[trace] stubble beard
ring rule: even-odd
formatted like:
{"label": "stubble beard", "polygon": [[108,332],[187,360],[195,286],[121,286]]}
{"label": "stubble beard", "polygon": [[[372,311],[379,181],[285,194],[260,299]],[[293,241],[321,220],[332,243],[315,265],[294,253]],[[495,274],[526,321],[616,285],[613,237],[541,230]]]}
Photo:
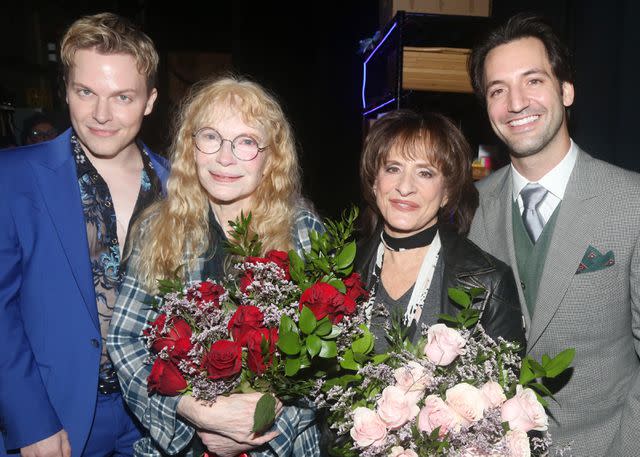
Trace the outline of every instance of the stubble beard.
{"label": "stubble beard", "polygon": [[552,125],[539,136],[522,142],[510,141],[504,135],[502,138],[509,150],[510,156],[514,158],[519,159],[530,157],[539,153],[545,149],[556,137],[558,135],[563,123],[562,117],[559,121]]}

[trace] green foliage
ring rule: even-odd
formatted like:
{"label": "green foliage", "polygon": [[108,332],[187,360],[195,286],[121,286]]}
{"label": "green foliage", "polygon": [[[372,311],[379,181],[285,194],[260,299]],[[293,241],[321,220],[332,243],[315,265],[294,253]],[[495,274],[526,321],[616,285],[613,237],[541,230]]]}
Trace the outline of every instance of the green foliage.
{"label": "green foliage", "polygon": [[257,236],[251,232],[250,227],[252,217],[250,212],[246,217],[242,211],[238,219],[234,221],[228,221],[232,230],[228,241],[225,241],[225,246],[226,250],[229,254],[241,257],[252,256],[259,256],[262,251],[262,245]]}
{"label": "green foliage", "polygon": [[358,213],[357,207],[352,207],[343,213],[340,221],[325,219],[326,233],[319,233],[315,231],[310,232],[311,251],[304,253],[304,260],[295,253],[290,252],[290,273],[293,279],[303,290],[318,281],[329,283],[344,293],[346,289],[341,279],[352,274],[356,251],[356,243],[351,239]]}
{"label": "green foliage", "polygon": [[555,378],[565,371],[571,364],[575,355],[575,348],[570,348],[561,352],[552,358],[545,354],[542,357],[541,364],[530,356],[526,356],[522,360],[519,383],[524,387],[529,387],[535,392],[541,404],[547,407],[547,401],[542,397],[547,396],[553,398],[552,392],[544,385],[545,380]]}
{"label": "green foliage", "polygon": [[175,269],[169,279],[157,279],[158,286],[159,296],[163,296],[172,293],[181,293],[183,289],[184,284],[178,273],[185,265],[181,265]]}
{"label": "green foliage", "polygon": [[474,302],[483,297],[486,292],[484,288],[468,288],[460,286],[448,289],[448,296],[451,301],[461,309],[455,316],[444,314],[439,314],[439,319],[448,323],[460,329],[470,328],[476,325],[480,316],[481,312],[473,307]]}
{"label": "green foliage", "polygon": [[275,419],[275,409],[276,401],[272,394],[263,394],[257,403],[254,414],[254,418],[252,432],[257,433],[262,433],[272,426]]}

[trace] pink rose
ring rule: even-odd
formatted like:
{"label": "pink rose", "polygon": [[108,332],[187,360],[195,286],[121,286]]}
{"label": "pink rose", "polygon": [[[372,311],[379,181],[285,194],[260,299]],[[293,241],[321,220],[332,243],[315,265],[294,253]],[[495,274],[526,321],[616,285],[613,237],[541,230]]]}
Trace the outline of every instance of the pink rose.
{"label": "pink rose", "polygon": [[459,383],[446,391],[445,398],[446,403],[459,415],[466,421],[465,426],[469,423],[478,421],[483,417],[486,404],[482,392],[477,388],[467,383]]}
{"label": "pink rose", "polygon": [[422,397],[427,387],[431,385],[434,379],[424,366],[414,361],[410,361],[406,366],[394,370],[394,375],[396,382],[396,386],[400,388],[417,403]]}
{"label": "pink rose", "polygon": [[435,324],[428,329],[427,336],[427,345],[425,346],[424,353],[429,359],[433,363],[440,366],[446,366],[453,362],[459,355],[464,354],[464,348],[466,341],[457,330],[448,327],[444,324]]}
{"label": "pink rose", "polygon": [[415,451],[408,449],[405,450],[402,446],[395,446],[391,448],[391,453],[390,451],[389,457],[418,457],[418,455]]}
{"label": "pink rose", "polygon": [[367,447],[373,445],[378,446],[384,444],[387,434],[387,428],[376,412],[364,407],[359,407],[354,410],[353,417],[354,424],[349,433],[358,447]]}
{"label": "pink rose", "polygon": [[435,395],[430,395],[425,399],[425,404],[418,416],[418,429],[429,434],[439,426],[439,437],[442,438],[451,430],[458,430],[462,422],[462,418],[439,397]]}
{"label": "pink rose", "polygon": [[377,402],[377,413],[381,420],[391,429],[398,429],[410,420],[417,416],[420,410],[414,401],[412,397],[406,395],[404,390],[395,386],[388,386],[383,390],[381,398]]}
{"label": "pink rose", "polygon": [[502,388],[499,383],[494,381],[490,381],[481,386],[481,391],[489,408],[493,408],[497,407],[501,405],[506,401],[506,397]]}
{"label": "pink rose", "polygon": [[509,451],[509,457],[530,457],[531,455],[530,445],[529,438],[526,432],[518,430],[511,430],[506,433],[506,441]]}
{"label": "pink rose", "polygon": [[511,430],[517,430],[525,432],[532,430],[545,431],[548,427],[548,418],[543,407],[538,401],[534,392],[530,388],[523,389],[521,385],[516,385],[516,395],[504,403],[501,408],[501,414],[503,421],[508,422]]}

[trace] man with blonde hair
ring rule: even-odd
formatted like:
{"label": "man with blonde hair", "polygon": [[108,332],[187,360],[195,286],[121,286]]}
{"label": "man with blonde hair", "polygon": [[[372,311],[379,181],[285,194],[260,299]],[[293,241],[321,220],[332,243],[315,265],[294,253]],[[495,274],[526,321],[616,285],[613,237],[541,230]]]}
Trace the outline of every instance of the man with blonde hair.
{"label": "man with blonde hair", "polygon": [[61,43],[61,60],[72,127],[54,140],[5,152],[0,158],[0,365],[0,454],[17,449],[24,457],[57,456],[132,455],[132,445],[140,436],[140,430],[124,403],[104,342],[124,274],[121,260],[130,224],[139,212],[160,196],[167,173],[165,162],[137,139],[143,118],[152,111],[157,95],[155,84],[158,56],[151,39],[128,21],[114,14],[104,13],[77,19],[66,32]]}

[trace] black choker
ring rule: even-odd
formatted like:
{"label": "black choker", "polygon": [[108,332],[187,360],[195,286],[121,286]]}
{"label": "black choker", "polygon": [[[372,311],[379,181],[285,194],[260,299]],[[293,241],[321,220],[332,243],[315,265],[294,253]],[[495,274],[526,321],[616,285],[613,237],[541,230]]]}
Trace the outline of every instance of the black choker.
{"label": "black choker", "polygon": [[432,226],[411,236],[400,238],[392,237],[383,230],[381,233],[381,239],[386,248],[396,252],[418,248],[427,246],[431,244],[438,230],[438,222]]}

